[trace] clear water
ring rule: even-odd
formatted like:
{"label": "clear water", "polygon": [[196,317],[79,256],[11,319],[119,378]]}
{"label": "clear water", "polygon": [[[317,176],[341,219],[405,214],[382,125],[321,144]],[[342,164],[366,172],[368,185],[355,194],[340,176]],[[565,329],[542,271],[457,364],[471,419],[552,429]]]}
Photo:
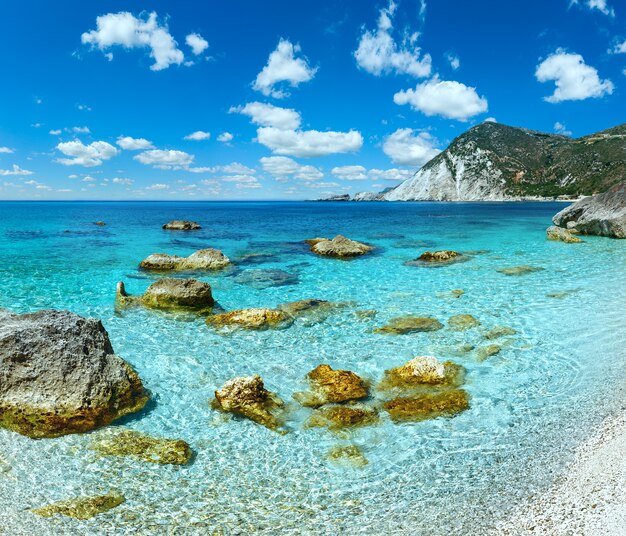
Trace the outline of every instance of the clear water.
{"label": "clear water", "polygon": [[[526,204],[126,203],[1,203],[0,212],[0,305],[20,312],[59,307],[102,319],[117,353],[133,364],[156,400],[153,410],[121,424],[153,435],[186,439],[196,452],[193,464],[185,467],[160,466],[124,459],[98,457],[88,449],[90,434],[36,441],[0,429],[0,530],[10,534],[245,534],[249,533],[382,534],[480,534],[518,502],[550,483],[576,446],[614,405],[625,379],[626,241],[588,237],[580,246],[546,241],[545,228],[562,205],[547,203]],[[465,365],[472,409],[455,418],[399,425],[389,422],[338,436],[324,429],[303,429],[306,410],[295,411],[288,435],[278,435],[250,422],[218,414],[208,407],[213,391],[233,376],[257,373],[285,399],[305,387],[303,376],[320,362],[352,370],[375,381],[385,369],[426,353]],[[218,247],[233,260],[250,253],[272,254],[264,263],[238,269],[280,269],[297,277],[278,287],[243,284],[231,271],[205,276],[224,309],[267,306],[308,297],[357,303],[313,327],[298,323],[283,331],[215,333],[198,318],[180,317],[136,309],[117,314],[114,308],[115,283],[122,279],[131,293],[142,293],[152,280],[137,270],[138,261],[154,251],[185,255],[204,247]],[[122,506],[88,521],[36,517],[27,509],[69,497],[99,493],[118,488],[128,499]],[[391,317],[407,314],[431,315],[441,320],[466,312],[481,320],[483,327],[460,334],[449,330],[394,337],[371,333]],[[377,253],[348,262],[321,258],[310,254],[302,239],[339,233],[376,245]],[[471,353],[461,357],[450,356],[450,347],[465,342],[482,345],[482,332],[499,324],[518,330],[500,354],[480,363]],[[403,263],[432,248],[462,251],[487,250],[465,262],[442,268],[407,267]],[[331,446],[360,445],[370,463],[361,469],[332,465],[325,457]],[[161,231],[162,223],[174,218],[199,220],[204,229],[190,234]],[[510,278],[495,270],[524,264],[543,267],[544,271]],[[354,309],[376,309],[375,319],[357,319]],[[441,296],[452,288],[466,290],[459,300]],[[98,219],[108,222],[106,228],[92,225]],[[559,299],[548,293],[572,291]]]}

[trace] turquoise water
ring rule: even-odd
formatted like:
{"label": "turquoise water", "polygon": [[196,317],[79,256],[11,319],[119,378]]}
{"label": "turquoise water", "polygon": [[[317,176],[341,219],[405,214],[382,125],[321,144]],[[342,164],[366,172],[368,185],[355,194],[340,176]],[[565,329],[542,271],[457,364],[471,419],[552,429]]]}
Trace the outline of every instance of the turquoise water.
{"label": "turquoise water", "polygon": [[[62,308],[102,319],[117,353],[133,364],[156,400],[151,410],[120,425],[159,436],[186,439],[195,451],[194,463],[185,467],[157,466],[128,459],[100,458],[88,449],[90,434],[36,441],[0,429],[0,533],[13,534],[239,534],[258,533],[371,534],[480,534],[522,499],[550,484],[577,444],[612,409],[625,381],[626,241],[589,237],[579,246],[546,241],[545,228],[562,204],[318,203],[0,203],[0,306],[23,312],[44,308]],[[302,377],[320,362],[351,370],[376,381],[384,370],[426,353],[465,365],[472,408],[455,418],[398,425],[384,419],[381,425],[337,435],[323,429],[303,429],[308,410],[294,411],[288,435],[278,435],[255,424],[215,412],[208,406],[214,390],[232,376],[260,373],[267,386],[285,399],[306,387]],[[218,247],[234,261],[254,252],[269,255],[260,263],[200,277],[211,284],[216,298],[224,309],[269,306],[310,297],[355,303],[322,323],[308,326],[300,322],[285,330],[219,335],[194,316],[177,316],[136,309],[115,313],[115,282],[124,279],[128,292],[141,293],[154,279],[136,269],[139,261],[154,251],[185,255],[204,247]],[[102,493],[114,488],[123,492],[127,500],[122,506],[88,521],[36,517],[28,509],[69,497]],[[394,316],[413,314],[433,316],[444,322],[452,315],[465,313],[477,316],[483,326],[460,334],[449,330],[392,337],[371,332]],[[302,239],[339,233],[376,245],[376,253],[349,262],[312,256]],[[462,343],[484,346],[483,332],[497,325],[511,326],[519,333],[507,339],[501,353],[480,363],[473,352],[456,357],[452,349]],[[411,267],[403,263],[432,248],[474,252],[470,261],[439,268]],[[332,465],[325,457],[331,446],[358,444],[370,463],[362,469]],[[204,229],[190,233],[165,232],[160,225],[174,218],[197,220]],[[245,270],[278,270],[289,273],[281,286],[267,286]],[[521,277],[507,277],[495,270],[521,265],[545,268]],[[357,309],[377,310],[376,318],[357,318]],[[459,300],[445,296],[452,288],[466,291]],[[96,220],[107,221],[106,228],[92,225]],[[547,294],[568,291],[556,299]]]}

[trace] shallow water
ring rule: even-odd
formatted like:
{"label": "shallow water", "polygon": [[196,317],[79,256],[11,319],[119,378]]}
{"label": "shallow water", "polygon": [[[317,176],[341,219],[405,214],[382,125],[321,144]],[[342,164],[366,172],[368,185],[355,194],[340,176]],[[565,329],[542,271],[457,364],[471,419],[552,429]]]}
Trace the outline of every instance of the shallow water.
{"label": "shallow water", "polygon": [[[609,412],[625,379],[626,242],[586,236],[584,245],[547,242],[544,230],[562,204],[318,203],[0,203],[0,306],[20,312],[59,307],[102,319],[117,353],[133,364],[156,400],[151,410],[120,424],[154,435],[188,440],[197,455],[188,467],[154,466],[129,459],[100,458],[88,449],[90,434],[35,441],[0,429],[0,521],[0,530],[10,534],[117,534],[296,533],[479,534],[523,498],[549,484],[582,438]],[[222,415],[208,407],[213,391],[233,376],[260,373],[268,387],[289,401],[292,393],[306,387],[302,377],[322,361],[377,381],[386,369],[427,353],[465,365],[472,408],[455,418],[397,425],[384,418],[382,424],[341,435],[301,426],[309,410],[294,411],[288,435],[278,435],[248,421]],[[203,247],[217,247],[234,261],[252,253],[268,255],[202,278],[212,284],[214,295],[224,309],[274,305],[307,297],[355,303],[317,325],[297,322],[287,330],[220,334],[208,328],[199,317],[162,314],[138,309],[114,311],[115,282],[124,279],[128,292],[141,294],[154,278],[137,270],[139,261],[154,251],[185,255]],[[122,506],[88,521],[34,516],[27,509],[72,496],[96,494],[118,488],[128,499]],[[478,318],[483,326],[466,332],[442,331],[387,337],[371,331],[396,315],[413,314],[434,316],[444,323],[450,316],[467,312]],[[346,262],[311,255],[302,239],[339,233],[376,245],[376,253]],[[512,326],[518,334],[506,338],[502,352],[480,363],[473,351],[458,358],[452,348],[466,342],[479,346],[503,341],[483,341],[484,332],[497,325]],[[402,265],[432,248],[472,252],[471,260],[436,269]],[[325,459],[330,447],[353,444],[361,447],[370,463],[363,468],[339,467]],[[174,218],[200,221],[204,229],[187,233],[162,231],[161,224]],[[496,270],[521,265],[541,266],[544,270],[517,277],[504,275]],[[271,285],[276,269],[294,275],[287,284]],[[358,309],[377,310],[375,318],[358,318]],[[454,288],[466,293],[457,299],[446,296]]]}

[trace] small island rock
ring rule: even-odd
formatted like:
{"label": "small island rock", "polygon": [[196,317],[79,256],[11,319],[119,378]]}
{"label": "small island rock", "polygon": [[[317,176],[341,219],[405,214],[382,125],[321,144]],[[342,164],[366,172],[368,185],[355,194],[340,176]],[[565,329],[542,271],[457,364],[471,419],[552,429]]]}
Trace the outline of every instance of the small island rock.
{"label": "small island rock", "polygon": [[372,246],[346,238],[345,236],[337,235],[332,240],[324,238],[319,238],[311,239],[306,241],[311,247],[311,251],[319,255],[340,258],[345,258],[359,256],[368,253],[374,249]]}
{"label": "small island rock", "polygon": [[202,227],[197,223],[193,221],[185,220],[173,220],[161,226],[164,230],[178,230],[183,231],[194,230],[198,230]]}

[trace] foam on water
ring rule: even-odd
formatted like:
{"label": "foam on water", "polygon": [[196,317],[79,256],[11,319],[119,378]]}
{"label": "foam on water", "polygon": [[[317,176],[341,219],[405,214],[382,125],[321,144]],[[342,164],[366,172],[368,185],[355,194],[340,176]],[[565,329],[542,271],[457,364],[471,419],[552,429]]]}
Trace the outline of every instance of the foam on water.
{"label": "foam on water", "polygon": [[[102,318],[116,352],[134,365],[156,400],[149,411],[120,423],[141,432],[188,440],[196,454],[193,464],[185,467],[155,466],[128,459],[103,458],[88,449],[90,434],[35,441],[0,429],[0,525],[11,534],[84,534],[248,532],[465,534],[481,532],[520,500],[550,483],[580,439],[608,412],[625,380],[626,242],[590,237],[582,245],[547,242],[544,230],[561,204],[537,204],[113,203],[1,203],[0,208],[0,305],[20,312],[53,307]],[[309,410],[294,408],[289,435],[278,435],[250,422],[217,413],[208,407],[213,391],[233,376],[257,373],[286,400],[305,387],[303,376],[320,362],[354,371],[372,380],[379,380],[384,370],[426,353],[465,365],[472,408],[455,418],[397,425],[384,418],[381,425],[341,434],[301,427]],[[185,255],[204,247],[218,247],[233,260],[254,253],[268,254],[259,262],[200,277],[212,284],[216,298],[225,309],[275,305],[308,297],[354,303],[320,324],[308,325],[299,321],[287,330],[220,334],[208,328],[200,318],[133,309],[114,311],[115,283],[123,279],[129,292],[141,293],[155,277],[136,270],[139,261],[154,251]],[[36,517],[26,509],[80,494],[92,495],[118,488],[128,500],[121,506],[89,521]],[[407,314],[430,315],[445,323],[450,316],[468,313],[481,320],[481,327],[460,333],[449,330],[388,337],[372,331],[393,317]],[[376,253],[348,262],[312,256],[302,239],[339,233],[376,245]],[[472,252],[472,260],[436,269],[402,264],[433,248]],[[331,446],[359,445],[370,463],[361,469],[334,466],[325,459]],[[281,270],[295,276],[282,286],[251,285],[236,276],[247,270]],[[481,363],[472,352],[460,357],[451,350],[464,342],[478,346],[497,342],[503,351]],[[160,225],[173,218],[199,220],[204,229],[189,233],[163,232]],[[484,341],[483,332],[500,325],[513,327],[518,334],[496,341]],[[520,265],[538,266],[544,270],[516,277],[495,270]],[[357,318],[356,309],[377,310],[375,318]],[[459,299],[444,296],[452,288],[466,291]],[[108,222],[106,228],[92,225],[98,219]],[[572,291],[555,299],[548,294]]]}

